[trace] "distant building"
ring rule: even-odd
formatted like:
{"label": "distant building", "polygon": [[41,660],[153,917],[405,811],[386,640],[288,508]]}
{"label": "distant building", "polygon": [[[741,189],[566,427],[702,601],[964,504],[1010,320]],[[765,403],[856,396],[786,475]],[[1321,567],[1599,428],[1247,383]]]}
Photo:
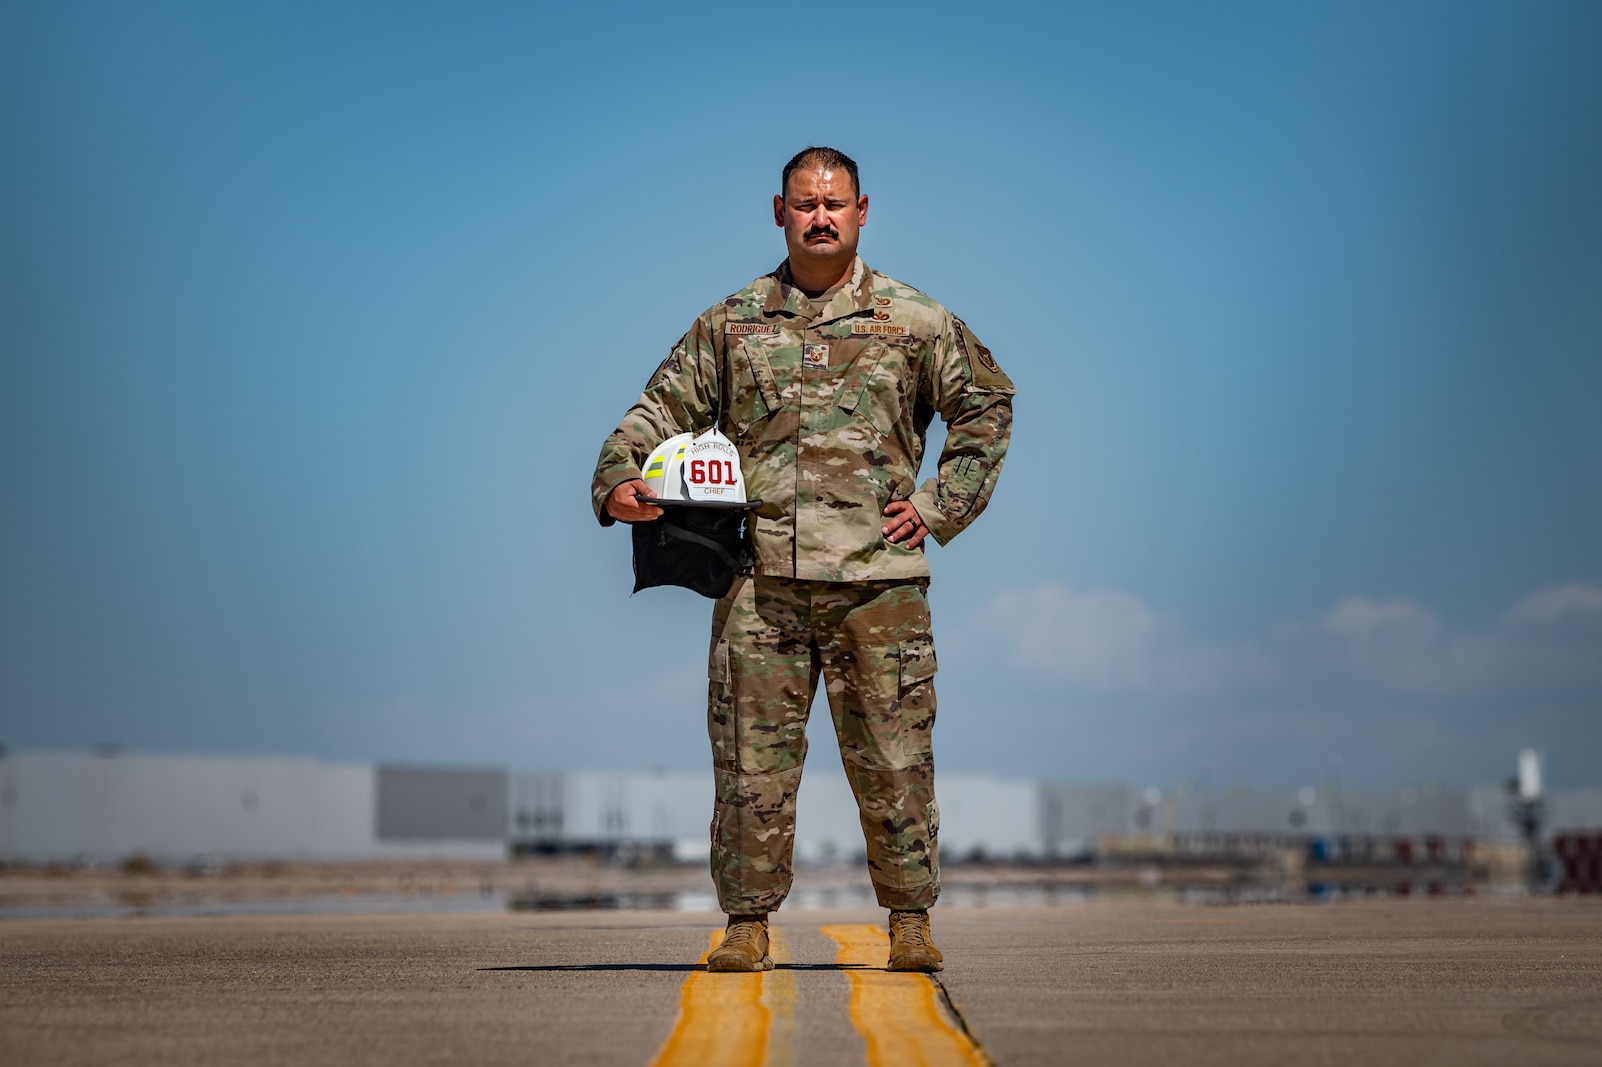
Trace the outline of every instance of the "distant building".
{"label": "distant building", "polygon": [[[226,859],[500,858],[510,851],[651,850],[689,861],[707,856],[713,784],[710,772],[510,772],[504,769],[334,763],[309,758],[92,752],[9,752],[0,755],[0,860],[8,862],[116,862],[138,854],[159,863],[182,864],[203,856]],[[1374,842],[1512,842],[1520,839],[1502,788],[1305,789],[1295,792],[1175,789],[1166,793],[1119,784],[1043,783],[1025,779],[943,773],[940,779],[941,849],[949,859],[998,858],[1072,859],[1119,847],[1156,847],[1203,852],[1324,840],[1360,853]],[[808,772],[800,796],[796,854],[801,862],[851,861],[864,850],[855,807],[844,776],[832,766]],[[1602,788],[1547,791],[1545,833],[1602,828]]]}
{"label": "distant building", "polygon": [[137,854],[162,863],[184,863],[199,857],[238,859],[319,859],[424,856],[496,858],[506,853],[507,772],[497,769],[394,768],[293,757],[186,755],[133,753],[8,752],[0,758],[0,859],[11,862],[115,862]]}

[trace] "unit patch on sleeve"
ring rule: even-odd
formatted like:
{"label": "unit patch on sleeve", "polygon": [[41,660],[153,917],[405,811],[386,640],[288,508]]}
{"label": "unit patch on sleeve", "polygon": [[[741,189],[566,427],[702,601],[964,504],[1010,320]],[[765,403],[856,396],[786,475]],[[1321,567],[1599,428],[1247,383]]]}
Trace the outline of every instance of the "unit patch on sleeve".
{"label": "unit patch on sleeve", "polygon": [[1016,390],[1010,379],[1001,369],[988,348],[984,346],[962,320],[954,318],[957,346],[964,356],[968,358],[972,387],[978,390],[1012,394]]}
{"label": "unit patch on sleeve", "polygon": [[812,368],[826,368],[829,364],[829,346],[825,344],[806,343],[803,349],[803,360],[804,366]]}

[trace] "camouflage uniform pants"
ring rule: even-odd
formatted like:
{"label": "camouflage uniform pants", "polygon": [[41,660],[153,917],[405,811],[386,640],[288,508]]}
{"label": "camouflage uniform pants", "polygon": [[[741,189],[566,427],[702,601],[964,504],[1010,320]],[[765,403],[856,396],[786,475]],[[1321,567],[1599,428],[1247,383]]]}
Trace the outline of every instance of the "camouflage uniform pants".
{"label": "camouflage uniform pants", "polygon": [[937,849],[938,811],[934,798],[931,735],[936,706],[933,679],[936,666],[924,580],[837,583],[756,576],[739,578],[715,607],[709,668],[709,728],[716,778],[711,867],[721,907],[728,914],[765,913],[779,908],[791,886],[796,802],[807,746],[805,728],[819,678],[823,678],[845,772],[857,801],[871,876],[880,906],[897,909],[930,907],[939,894]]}

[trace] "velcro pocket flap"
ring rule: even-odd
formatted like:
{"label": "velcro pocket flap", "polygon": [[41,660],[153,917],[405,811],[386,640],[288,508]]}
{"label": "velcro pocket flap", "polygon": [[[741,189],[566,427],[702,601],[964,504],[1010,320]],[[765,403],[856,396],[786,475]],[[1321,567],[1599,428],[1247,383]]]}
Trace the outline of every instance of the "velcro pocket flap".
{"label": "velcro pocket flap", "polygon": [[781,409],[780,391],[768,358],[766,346],[759,341],[748,340],[732,347],[734,368],[737,384],[741,387],[734,392],[739,396],[748,388],[744,379],[747,374],[767,414],[773,414]]}
{"label": "velcro pocket flap", "polygon": [[932,636],[923,635],[902,642],[899,647],[900,675],[900,687],[904,690],[932,678],[938,670]]}
{"label": "velcro pocket flap", "polygon": [[849,414],[855,414],[865,403],[871,404],[870,395],[875,385],[875,375],[879,364],[885,355],[886,349],[882,344],[873,344],[862,349],[853,360],[847,385],[841,391],[838,407]]}
{"label": "velcro pocket flap", "polygon": [[712,647],[708,663],[708,677],[710,681],[725,685],[730,682],[730,642],[725,638],[717,638]]}

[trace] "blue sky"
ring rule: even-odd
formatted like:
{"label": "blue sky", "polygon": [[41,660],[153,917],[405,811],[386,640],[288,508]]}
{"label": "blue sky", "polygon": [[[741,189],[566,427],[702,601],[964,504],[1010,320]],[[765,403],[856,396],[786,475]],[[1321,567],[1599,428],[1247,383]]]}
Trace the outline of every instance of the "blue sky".
{"label": "blue sky", "polygon": [[0,740],[14,747],[126,746],[559,767],[702,767],[706,601],[680,590],[630,595],[627,536],[594,525],[585,492],[600,441],[695,314],[783,258],[768,206],[782,161],[806,143],[832,143],[857,157],[872,204],[863,256],[961,313],[1020,385],[1013,450],[990,512],[932,560],[941,699],[937,752],[948,770],[1208,785],[1491,781],[1509,773],[1518,746],[1542,747],[1553,782],[1596,782],[1602,723],[1602,103],[1602,7],[1587,3],[1263,3],[866,7],[848,17],[717,5],[0,4]]}

